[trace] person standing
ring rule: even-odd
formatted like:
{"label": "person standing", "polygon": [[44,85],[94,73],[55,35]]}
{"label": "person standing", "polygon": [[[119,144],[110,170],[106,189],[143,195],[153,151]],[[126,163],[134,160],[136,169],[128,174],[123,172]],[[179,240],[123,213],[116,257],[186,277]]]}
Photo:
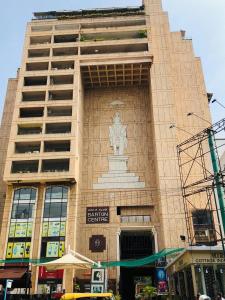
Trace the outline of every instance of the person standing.
{"label": "person standing", "polygon": [[216,300],[225,300],[222,296],[222,293],[218,292],[220,293],[217,293],[217,295]]}

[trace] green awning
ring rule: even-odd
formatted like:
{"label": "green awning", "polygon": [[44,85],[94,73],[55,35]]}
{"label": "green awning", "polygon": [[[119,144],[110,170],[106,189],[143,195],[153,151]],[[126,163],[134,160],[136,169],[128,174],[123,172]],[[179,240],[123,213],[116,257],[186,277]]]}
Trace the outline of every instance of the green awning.
{"label": "green awning", "polygon": [[176,254],[183,251],[185,249],[183,248],[169,248],[167,249],[161,250],[161,251],[150,256],[143,258],[134,260],[120,261],[102,262],[101,264],[105,267],[137,267],[145,265],[152,264],[161,258],[171,255]]}

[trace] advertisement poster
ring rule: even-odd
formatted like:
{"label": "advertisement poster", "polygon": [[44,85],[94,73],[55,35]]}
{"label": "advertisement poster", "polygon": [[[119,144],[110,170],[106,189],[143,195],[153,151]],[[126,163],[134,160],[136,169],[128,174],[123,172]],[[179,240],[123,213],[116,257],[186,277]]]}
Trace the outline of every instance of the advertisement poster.
{"label": "advertisement poster", "polygon": [[13,244],[12,258],[20,258],[24,257],[25,242],[18,242]]}
{"label": "advertisement poster", "polygon": [[59,257],[62,257],[65,251],[65,243],[63,240],[61,243],[60,241],[59,248]]}
{"label": "advertisement poster", "polygon": [[60,232],[60,236],[65,236],[66,232],[66,222],[61,222]]}
{"label": "advertisement poster", "polygon": [[10,224],[9,233],[9,237],[14,237],[15,235],[15,229],[16,223],[12,223]]}
{"label": "advertisement poster", "polygon": [[166,272],[164,268],[156,268],[156,274],[157,286],[157,290],[159,295],[168,294],[168,286]]}
{"label": "advertisement poster", "polygon": [[58,257],[59,253],[59,242],[48,242],[47,245],[46,253],[46,257]]}
{"label": "advertisement poster", "polygon": [[56,222],[43,222],[42,235],[42,237],[48,237],[61,236],[65,236],[65,232],[66,222],[54,221]]}
{"label": "advertisement poster", "polygon": [[6,258],[12,258],[13,243],[8,243],[7,246]]}
{"label": "advertisement poster", "polygon": [[22,222],[19,222],[15,223],[11,223],[10,226],[9,233],[9,237],[18,237],[16,238],[25,237],[31,237],[32,235],[32,223]]}
{"label": "advertisement poster", "polygon": [[48,235],[50,237],[59,236],[60,232],[60,222],[49,222]]}

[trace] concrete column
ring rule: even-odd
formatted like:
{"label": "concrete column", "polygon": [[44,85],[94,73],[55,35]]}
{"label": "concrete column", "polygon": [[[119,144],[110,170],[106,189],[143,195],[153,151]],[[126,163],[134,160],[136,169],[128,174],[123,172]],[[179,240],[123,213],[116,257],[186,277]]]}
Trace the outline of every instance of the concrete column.
{"label": "concrete column", "polygon": [[206,294],[206,287],[205,283],[204,272],[203,265],[200,265],[201,273],[201,280],[203,289],[203,293]]}
{"label": "concrete column", "polygon": [[195,269],[194,265],[191,265],[192,280],[193,283],[194,295],[197,295],[198,291],[198,289],[196,281]]}
{"label": "concrete column", "polygon": [[152,229],[152,232],[154,236],[154,241],[155,249],[155,253],[158,253],[159,252],[158,243],[158,235],[156,230],[154,226]]}
{"label": "concrete column", "polygon": [[[116,243],[117,251],[116,253],[117,261],[121,260],[120,259],[120,238],[121,230],[119,229],[116,234]],[[120,278],[120,267],[117,267],[116,277],[116,281],[117,287],[116,287],[117,289],[118,285]]]}

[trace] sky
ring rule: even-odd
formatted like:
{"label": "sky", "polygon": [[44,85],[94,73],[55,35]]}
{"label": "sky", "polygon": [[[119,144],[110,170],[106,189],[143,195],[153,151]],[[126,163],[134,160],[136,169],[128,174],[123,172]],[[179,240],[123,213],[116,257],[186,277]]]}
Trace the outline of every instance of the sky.
{"label": "sky", "polygon": [[[207,91],[213,93],[215,98],[225,105],[225,0],[162,0],[164,10],[168,11],[171,29],[173,31],[186,30],[186,36],[193,39],[193,43],[196,55],[201,57],[204,72]],[[84,8],[115,7],[124,6],[133,6],[142,4],[140,0],[48,0],[7,0],[1,5],[0,16],[0,34],[1,38],[0,57],[0,113],[3,108],[8,78],[16,77],[16,69],[20,66],[24,36],[26,24],[32,17],[32,12],[37,11],[66,10],[74,10]],[[225,110],[216,103],[210,105],[213,123],[225,117]]]}

